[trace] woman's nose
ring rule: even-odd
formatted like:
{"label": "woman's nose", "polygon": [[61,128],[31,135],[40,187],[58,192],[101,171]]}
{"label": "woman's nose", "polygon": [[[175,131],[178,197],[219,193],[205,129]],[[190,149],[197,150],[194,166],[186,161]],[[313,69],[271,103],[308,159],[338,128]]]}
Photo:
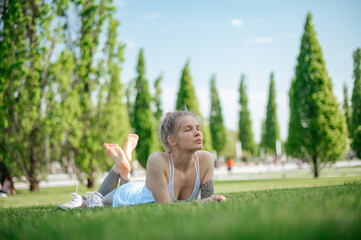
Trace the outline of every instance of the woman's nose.
{"label": "woman's nose", "polygon": [[201,134],[200,130],[195,129],[194,131],[194,135],[197,136]]}

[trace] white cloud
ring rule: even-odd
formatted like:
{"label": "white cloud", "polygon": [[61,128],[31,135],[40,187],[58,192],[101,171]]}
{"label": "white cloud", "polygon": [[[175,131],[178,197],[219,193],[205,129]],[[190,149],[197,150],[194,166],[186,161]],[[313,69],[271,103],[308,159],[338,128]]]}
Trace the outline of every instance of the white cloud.
{"label": "white cloud", "polygon": [[244,24],[242,20],[238,19],[232,19],[231,21],[230,19],[230,24],[231,24],[236,27],[239,28],[241,28],[243,25]]}
{"label": "white cloud", "polygon": [[160,16],[159,12],[155,12],[153,13],[152,13],[148,15],[147,16],[148,19],[155,19],[159,17]]}
{"label": "white cloud", "polygon": [[248,45],[249,44],[267,44],[271,43],[275,41],[275,39],[271,37],[259,37],[257,38],[249,38],[245,39],[245,43]]}
{"label": "white cloud", "polygon": [[261,44],[270,43],[274,41],[274,39],[269,37],[265,37],[263,38],[261,37],[256,39],[257,43]]}

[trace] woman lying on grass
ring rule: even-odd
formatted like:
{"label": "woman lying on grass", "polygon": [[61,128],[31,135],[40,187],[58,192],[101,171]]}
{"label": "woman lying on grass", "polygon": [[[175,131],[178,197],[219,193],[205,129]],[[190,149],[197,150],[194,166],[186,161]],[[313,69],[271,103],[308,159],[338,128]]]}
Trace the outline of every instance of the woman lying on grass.
{"label": "woman lying on grass", "polygon": [[[201,198],[203,202],[214,201],[226,201],[225,197],[221,195],[214,195],[213,177],[214,167],[213,156],[208,152],[204,151],[200,151],[202,148],[203,136],[195,116],[191,113],[187,111],[177,111],[172,113],[167,113],[164,119],[158,127],[158,134],[163,146],[167,152],[158,152],[150,155],[147,163],[146,174],[146,182],[141,183],[137,182],[128,182],[129,180],[131,154],[137,144],[138,136],[134,134],[128,135],[123,150],[116,144],[105,144],[103,145],[109,155],[113,160],[115,164],[109,172],[97,192],[91,192],[88,198],[74,193],[74,197],[70,202],[57,206],[63,210],[84,207],[101,207],[104,205],[111,205],[114,207],[141,204],[153,202],[162,203],[170,203],[185,200],[192,200]],[[117,187],[120,178],[120,186]]]}

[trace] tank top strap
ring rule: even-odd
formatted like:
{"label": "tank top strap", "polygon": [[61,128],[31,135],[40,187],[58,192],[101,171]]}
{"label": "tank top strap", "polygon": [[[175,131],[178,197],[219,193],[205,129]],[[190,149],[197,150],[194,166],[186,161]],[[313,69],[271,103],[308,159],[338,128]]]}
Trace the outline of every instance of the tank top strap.
{"label": "tank top strap", "polygon": [[168,156],[167,157],[169,165],[169,182],[172,177],[171,166],[171,162]]}
{"label": "tank top strap", "polygon": [[199,161],[199,157],[197,152],[196,151],[197,161],[197,165],[196,169],[197,177],[201,176],[200,175]]}
{"label": "tank top strap", "polygon": [[170,176],[170,180],[172,180],[174,176],[174,163],[172,155],[172,152],[171,155],[171,162],[168,158],[169,162]]}

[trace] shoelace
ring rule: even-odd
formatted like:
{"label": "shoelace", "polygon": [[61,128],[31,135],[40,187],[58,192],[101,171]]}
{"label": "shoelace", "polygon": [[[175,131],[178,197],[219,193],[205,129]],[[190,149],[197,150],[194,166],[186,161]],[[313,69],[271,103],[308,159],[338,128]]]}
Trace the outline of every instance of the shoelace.
{"label": "shoelace", "polygon": [[78,193],[77,195],[78,189],[78,183],[77,185],[76,192],[74,193],[75,192],[69,193],[74,195],[74,196],[72,200],[69,202],[65,204],[70,204],[74,202],[75,202],[76,198],[77,200]]}
{"label": "shoelace", "polygon": [[72,200],[69,202],[65,204],[71,204],[76,201],[77,197],[78,199],[78,194],[76,193],[69,193],[71,194],[75,195],[74,196]]}
{"label": "shoelace", "polygon": [[85,194],[85,198],[86,196],[88,200],[89,198],[89,204],[92,203],[93,203],[94,199],[94,195],[99,197],[103,203],[104,201],[104,197],[99,192],[95,191],[96,192],[88,192]]}

